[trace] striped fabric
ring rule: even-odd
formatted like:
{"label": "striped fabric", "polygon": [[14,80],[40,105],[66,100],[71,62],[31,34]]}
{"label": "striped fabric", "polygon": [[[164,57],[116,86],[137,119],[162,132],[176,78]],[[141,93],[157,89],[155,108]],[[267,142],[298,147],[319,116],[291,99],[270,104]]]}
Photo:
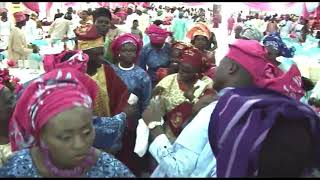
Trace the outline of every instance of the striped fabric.
{"label": "striped fabric", "polygon": [[[221,97],[211,116],[211,120],[208,128],[210,145],[217,160],[217,177],[251,177],[257,175],[259,170],[258,163],[259,153],[269,131],[273,126],[280,115],[289,120],[295,121],[308,120],[314,137],[318,142],[320,139],[320,119],[311,108],[299,102],[271,90],[256,88],[240,88],[231,90]],[[316,144],[316,160],[319,160],[319,156],[320,144]]]}

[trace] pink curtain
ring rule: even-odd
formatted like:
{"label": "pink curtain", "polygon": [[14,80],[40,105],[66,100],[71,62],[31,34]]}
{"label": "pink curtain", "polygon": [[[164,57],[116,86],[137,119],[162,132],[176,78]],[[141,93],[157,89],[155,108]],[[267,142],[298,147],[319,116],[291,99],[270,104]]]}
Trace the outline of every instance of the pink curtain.
{"label": "pink curtain", "polygon": [[302,17],[305,18],[305,19],[309,17],[309,14],[307,8],[306,3],[303,3],[303,8]]}
{"label": "pink curtain", "polygon": [[39,8],[39,4],[36,2],[22,2],[27,8],[35,12],[39,12],[40,11]]}
{"label": "pink curtain", "polygon": [[53,2],[47,2],[46,7],[46,12],[49,12],[52,6]]}
{"label": "pink curtain", "polygon": [[[246,2],[248,3],[243,3],[245,4],[251,8],[253,9],[265,11],[273,11],[275,9],[275,5],[269,2]],[[289,8],[294,5],[294,2],[289,2],[283,5],[282,3],[281,6],[283,6],[283,8]],[[278,4],[277,6],[279,6]]]}

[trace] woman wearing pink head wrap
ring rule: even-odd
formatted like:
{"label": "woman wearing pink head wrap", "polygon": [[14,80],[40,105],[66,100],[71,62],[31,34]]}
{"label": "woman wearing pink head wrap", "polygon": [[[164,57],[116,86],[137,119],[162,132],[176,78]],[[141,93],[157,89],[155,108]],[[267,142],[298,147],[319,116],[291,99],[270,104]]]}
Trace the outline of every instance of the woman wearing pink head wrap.
{"label": "woman wearing pink head wrap", "polygon": [[132,34],[128,33],[121,35],[114,39],[111,45],[112,53],[114,58],[114,62],[118,62],[117,64],[112,66],[116,73],[122,80],[126,85],[130,94],[137,96],[136,102],[130,106],[134,109],[134,116],[128,120],[127,130],[124,139],[122,151],[118,155],[119,159],[127,165],[135,174],[139,174],[139,172],[144,169],[137,164],[144,164],[139,157],[134,153],[134,148],[136,133],[137,122],[141,117],[141,115],[149,103],[151,96],[152,88],[151,81],[148,75],[145,70],[135,64],[136,61],[142,47],[142,40],[138,38]]}
{"label": "woman wearing pink head wrap", "polygon": [[[69,68],[64,68],[51,71],[40,78],[32,82],[27,88],[19,101],[18,101],[9,126],[10,130],[10,140],[13,150],[21,147],[26,148],[15,153],[0,171],[1,175],[7,177],[112,177],[133,177],[132,173],[120,162],[108,154],[100,151],[92,147],[95,136],[95,131],[91,120],[92,112],[92,102],[96,95],[97,85],[91,78],[76,70]],[[114,172],[113,168],[119,168],[122,170]],[[109,166],[113,167],[111,168],[105,168]],[[19,171],[12,170],[19,169]]]}
{"label": "woman wearing pink head wrap", "polygon": [[[159,68],[168,67],[170,63],[170,55],[171,47],[169,43],[165,42],[166,39],[171,33],[153,24],[146,29],[145,33],[149,36],[150,40],[150,43],[145,45],[142,49],[139,59],[137,63],[142,69],[146,70],[150,77],[152,82],[152,86],[155,86],[158,81],[157,80],[156,73]],[[148,65],[148,69],[147,71],[147,67]]]}
{"label": "woman wearing pink head wrap", "polygon": [[81,51],[63,51],[62,53],[51,55],[46,55],[44,58],[43,62],[44,66],[44,70],[47,72],[59,68],[64,68],[71,67],[76,69],[84,73],[86,73],[87,69],[87,64],[89,59],[88,55],[84,53]]}
{"label": "woman wearing pink head wrap", "polygon": [[171,32],[169,32],[164,29],[163,29],[156,25],[153,24],[151,25],[146,29],[145,33],[149,36],[150,40],[151,43],[153,44],[162,45],[164,44],[167,37],[171,35]]}
{"label": "woman wearing pink head wrap", "polygon": [[136,61],[142,48],[143,42],[135,36],[134,35],[130,33],[128,33],[120,35],[113,40],[111,46],[112,53],[114,60],[114,62],[120,62],[118,61],[121,49],[122,46],[127,43],[130,43],[136,47],[135,55],[135,59],[134,59],[133,63],[136,63]]}

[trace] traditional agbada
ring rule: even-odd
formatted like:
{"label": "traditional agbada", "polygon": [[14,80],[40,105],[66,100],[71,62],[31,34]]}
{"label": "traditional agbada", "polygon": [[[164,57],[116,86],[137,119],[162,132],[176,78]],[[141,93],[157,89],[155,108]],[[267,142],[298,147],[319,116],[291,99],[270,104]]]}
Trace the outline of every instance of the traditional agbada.
{"label": "traditional agbada", "polygon": [[[9,38],[8,47],[8,53],[9,59],[16,61],[21,60],[27,60],[28,55],[32,53],[32,49],[28,48],[28,46],[24,32],[21,28],[22,27],[15,27],[17,26],[13,27],[12,28]],[[15,14],[14,12],[14,16],[16,23],[24,23],[25,26],[25,24],[26,18],[23,12],[16,12]],[[23,25],[24,24],[20,25],[23,26]]]}
{"label": "traditional agbada", "polygon": [[[211,150],[208,138],[208,128],[212,112],[217,104],[217,101],[211,101],[211,103],[199,111],[199,112],[182,131],[173,144],[168,139],[167,135],[164,134],[164,128],[158,125],[156,130],[150,130],[150,137],[154,139],[148,150],[157,161],[159,165],[154,171],[151,177],[216,177],[216,159]],[[273,77],[265,76],[264,67],[270,62],[263,58],[266,54],[263,47],[256,41],[246,42],[249,40],[240,40],[235,42],[236,45],[231,45],[229,50],[235,53],[232,60],[229,52],[220,63],[217,69],[215,79],[214,86],[218,92],[218,96],[221,96],[233,88],[257,86],[255,79],[264,79],[269,80]],[[155,111],[147,111],[144,115],[143,121],[148,124],[154,121],[160,121],[158,108],[155,108]],[[282,87],[287,82],[283,81],[279,81],[280,77],[278,79],[274,79],[273,83],[265,84],[262,86],[269,89],[268,85],[274,86],[277,82],[279,87]],[[238,52],[230,49],[241,49],[248,54],[247,56],[243,56]],[[256,73],[248,73],[254,71],[261,72],[263,75]],[[170,156],[163,156],[163,154],[170,154]],[[258,83],[260,87],[262,84]],[[241,64],[237,63],[241,61]],[[255,66],[255,61],[257,62]]]}
{"label": "traditional agbada", "polygon": [[[258,41],[252,40],[243,40],[241,39],[230,45],[230,50],[226,56],[232,60],[238,63],[246,69],[250,73],[253,78],[254,83],[259,87],[263,88],[268,87],[268,88],[286,95],[299,100],[304,94],[302,87],[302,82],[300,73],[297,73],[296,66],[292,66],[288,72],[284,72],[269,61],[266,58],[267,51],[264,47],[260,45]],[[264,71],[261,71],[261,67],[263,67]]]}
{"label": "traditional agbada", "polygon": [[211,117],[208,131],[210,144],[215,156],[217,160],[217,177],[287,177],[301,177],[305,175],[309,176],[313,168],[319,168],[319,155],[320,147],[318,142],[320,137],[319,130],[320,127],[318,115],[309,107],[299,102],[281,94],[267,89],[253,88],[240,88],[229,91],[219,99]]}
{"label": "traditional agbada", "polygon": [[196,75],[198,77],[194,77],[193,88],[198,86],[200,87],[193,92],[194,99],[191,101],[185,95],[186,91],[190,90],[188,86],[182,81],[181,77],[184,73],[180,68],[178,73],[169,75],[160,81],[155,88],[163,87],[163,90],[161,96],[164,100],[165,108],[164,117],[167,126],[166,130],[167,130],[166,134],[170,137],[172,141],[178,136],[188,121],[192,114],[192,108],[194,103],[195,103],[204,95],[213,93],[212,87],[213,83],[212,79],[202,74],[205,67],[203,59],[204,58],[199,50],[191,47],[183,50],[181,58],[181,63],[190,65],[193,67],[200,69],[200,73]]}
{"label": "traditional agbada", "polygon": [[[103,48],[104,44],[103,39],[98,33],[96,27],[93,25],[86,25],[85,28],[83,27],[77,29],[76,34],[78,38],[78,48],[84,51],[89,55],[88,70],[90,69],[96,70],[95,74],[90,76],[98,83],[99,87],[99,91],[94,112],[98,116],[113,116],[123,111],[127,104],[127,101],[129,97],[129,94],[125,84],[122,81],[117,75],[110,65],[103,59],[98,59],[98,57],[92,57],[93,52],[92,52],[90,58],[90,51],[93,51],[96,49],[102,50],[102,54],[104,52]],[[95,54],[94,56],[101,55],[99,54]]]}
{"label": "traditional agbada", "polygon": [[[83,73],[71,68],[64,68],[51,71],[31,83],[24,92],[22,96],[18,101],[9,126],[10,130],[10,140],[13,150],[23,148],[27,148],[17,152],[11,157],[0,171],[1,177],[79,177],[83,176],[90,177],[133,177],[132,173],[123,164],[106,153],[102,153],[94,148],[92,146],[95,134],[91,120],[91,111],[98,87],[90,77]],[[63,127],[73,131],[72,136],[69,132],[70,139],[64,138],[57,138],[52,131],[58,131],[60,136],[66,137],[66,131],[61,129]],[[68,117],[67,112],[77,113],[75,119]],[[62,121],[75,121],[70,124]],[[59,167],[55,162],[60,162]],[[43,162],[43,166],[38,164]],[[63,169],[61,166],[68,167]],[[80,141],[74,138],[80,138]],[[67,147],[65,150],[62,146]]]}

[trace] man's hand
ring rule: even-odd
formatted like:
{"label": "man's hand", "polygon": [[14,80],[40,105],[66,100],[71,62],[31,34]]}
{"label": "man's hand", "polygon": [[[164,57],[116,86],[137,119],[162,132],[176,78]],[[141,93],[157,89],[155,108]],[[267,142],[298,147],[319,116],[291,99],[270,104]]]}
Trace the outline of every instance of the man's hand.
{"label": "man's hand", "polygon": [[148,126],[150,122],[154,121],[158,121],[160,122],[162,117],[164,116],[165,110],[165,105],[164,100],[160,97],[158,95],[158,98],[155,98],[151,99],[150,104],[143,113],[142,116],[143,119]]}

